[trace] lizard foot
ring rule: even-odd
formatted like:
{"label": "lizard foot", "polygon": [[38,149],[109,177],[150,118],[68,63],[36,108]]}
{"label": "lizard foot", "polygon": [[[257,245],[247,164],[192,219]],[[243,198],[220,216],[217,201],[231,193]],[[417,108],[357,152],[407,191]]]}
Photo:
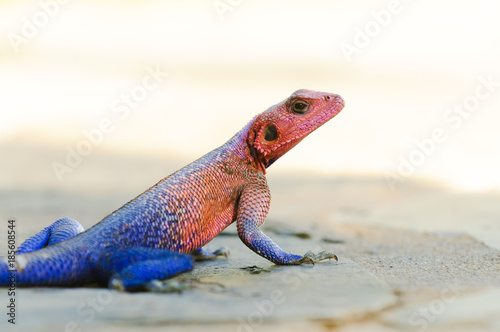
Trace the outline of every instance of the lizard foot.
{"label": "lizard foot", "polygon": [[327,251],[323,251],[316,254],[315,255],[312,251],[308,251],[305,255],[294,261],[290,262],[290,264],[298,265],[305,264],[313,264],[313,266],[315,262],[321,261],[327,259],[334,259],[338,262],[338,257],[334,254]]}
{"label": "lizard foot", "polygon": [[222,256],[226,258],[228,257],[230,252],[228,247],[224,246],[225,247],[220,248],[213,252],[211,252],[203,248],[196,250],[191,253],[196,261],[203,261],[212,260],[218,257]]}
{"label": "lizard foot", "polygon": [[190,271],[193,267],[193,259],[190,255],[161,249],[138,247],[107,247],[102,252],[95,264],[96,271],[103,283],[107,281],[109,287],[122,291],[139,291],[148,290],[146,285],[158,279],[167,279],[183,272]]}
{"label": "lizard foot", "polygon": [[162,280],[152,280],[144,285],[144,290],[148,292],[163,293],[180,293],[183,291],[188,290],[193,288],[192,282],[185,282],[174,280],[160,281]]}
{"label": "lizard foot", "polygon": [[168,280],[166,281],[162,281],[157,279],[149,281],[141,285],[137,286],[133,288],[127,288],[123,281],[120,279],[116,278],[111,280],[108,286],[116,290],[121,291],[125,291],[140,292],[138,291],[161,293],[180,293],[183,291],[188,290],[193,288],[191,283],[186,282],[172,281]]}

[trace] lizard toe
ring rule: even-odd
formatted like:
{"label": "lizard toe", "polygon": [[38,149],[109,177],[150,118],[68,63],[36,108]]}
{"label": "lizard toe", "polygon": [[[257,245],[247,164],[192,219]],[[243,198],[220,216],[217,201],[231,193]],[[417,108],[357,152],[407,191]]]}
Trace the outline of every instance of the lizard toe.
{"label": "lizard toe", "polygon": [[190,282],[185,282],[174,280],[160,281],[162,280],[153,280],[148,282],[144,286],[144,290],[148,292],[163,293],[180,293],[183,291],[188,290],[194,288]]}
{"label": "lizard toe", "polygon": [[303,257],[308,257],[314,262],[323,261],[321,260],[330,259],[335,259],[335,261],[338,261],[338,257],[334,254],[330,252],[326,251],[322,251],[316,254],[310,251],[311,252],[305,253],[307,254]]}
{"label": "lizard toe", "polygon": [[121,279],[119,278],[112,278],[109,282],[108,286],[109,288],[114,289],[118,291],[122,291],[122,292],[126,290],[126,289]]}
{"label": "lizard toe", "polygon": [[228,247],[227,246],[223,246],[225,247],[222,247],[213,252],[213,255],[216,257],[221,257],[228,258],[230,254],[230,251]]}
{"label": "lizard toe", "polygon": [[317,262],[327,259],[334,259],[338,262],[338,257],[334,254],[327,251],[323,251],[316,254],[314,252],[310,251],[303,256],[290,262],[289,264],[296,265],[309,264],[313,264],[313,265]]}

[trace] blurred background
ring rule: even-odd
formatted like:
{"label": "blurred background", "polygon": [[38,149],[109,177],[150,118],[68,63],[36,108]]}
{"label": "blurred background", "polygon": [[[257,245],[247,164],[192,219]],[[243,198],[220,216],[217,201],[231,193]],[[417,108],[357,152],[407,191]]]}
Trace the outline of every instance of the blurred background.
{"label": "blurred background", "polygon": [[[414,227],[453,229],[479,233],[500,239],[499,217],[500,163],[500,110],[500,38],[499,3],[492,1],[453,0],[425,1],[228,1],[60,1],[56,0],[18,1],[0,1],[0,178],[5,216],[20,218],[27,209],[61,206],[60,196],[88,193],[89,197],[118,197],[113,208],[175,170],[225,142],[258,113],[288,97],[293,91],[303,88],[338,93],[346,100],[346,108],[334,119],[315,132],[269,170],[270,184],[276,183],[278,193],[301,195],[307,188],[289,180],[306,177],[302,184],[319,183],[310,193],[328,198],[324,206],[339,210],[321,210],[321,217],[335,222],[364,221],[402,225],[409,222]],[[78,206],[76,198],[67,213],[94,210],[88,206]],[[102,215],[110,211],[111,202],[95,213]]]}

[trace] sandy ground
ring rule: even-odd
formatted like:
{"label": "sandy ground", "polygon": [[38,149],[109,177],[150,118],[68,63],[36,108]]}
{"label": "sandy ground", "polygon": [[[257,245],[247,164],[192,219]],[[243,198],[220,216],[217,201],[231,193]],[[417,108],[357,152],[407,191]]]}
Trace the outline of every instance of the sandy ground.
{"label": "sandy ground", "polygon": [[397,291],[406,292],[420,292],[424,289],[430,292],[435,291],[440,292],[443,288],[456,284],[471,290],[484,287],[500,287],[500,251],[486,246],[469,235],[423,233],[401,230],[349,225],[351,226],[339,226],[337,234],[345,236],[344,254],[355,261],[362,267],[385,281]]}

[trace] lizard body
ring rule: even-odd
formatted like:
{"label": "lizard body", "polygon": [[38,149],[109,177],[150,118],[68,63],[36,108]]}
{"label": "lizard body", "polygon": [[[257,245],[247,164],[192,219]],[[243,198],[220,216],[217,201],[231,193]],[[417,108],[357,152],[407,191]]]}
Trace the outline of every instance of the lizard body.
{"label": "lizard body", "polygon": [[[232,223],[236,222],[239,237],[251,250],[276,264],[293,264],[312,263],[316,260],[337,257],[328,253],[297,255],[285,252],[259,229],[269,211],[270,195],[265,176],[266,169],[310,133],[339,113],[345,104],[339,95],[300,89],[284,101],[271,107],[256,117],[226,143],[160,181],[86,231],[78,222],[68,218],[60,219],[23,243],[16,254],[17,271],[16,286],[71,286],[98,283],[119,289],[130,290],[143,287],[153,280],[164,279],[193,268],[193,256],[208,259],[215,257],[222,252],[208,253],[202,247]],[[0,286],[9,285],[7,262],[5,257],[0,263]]]}

